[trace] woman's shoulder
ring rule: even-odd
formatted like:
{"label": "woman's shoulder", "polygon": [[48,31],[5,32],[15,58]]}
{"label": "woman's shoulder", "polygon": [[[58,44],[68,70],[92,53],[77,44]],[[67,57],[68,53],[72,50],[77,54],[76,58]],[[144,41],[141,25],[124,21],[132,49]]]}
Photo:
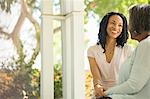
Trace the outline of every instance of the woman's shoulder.
{"label": "woman's shoulder", "polygon": [[124,54],[122,55],[126,55],[124,56],[127,57],[131,55],[131,54],[134,50],[134,48],[130,45],[127,43],[125,43],[123,47],[119,47],[122,51],[120,52]]}
{"label": "woman's shoulder", "polygon": [[88,50],[92,50],[96,51],[100,49],[101,46],[96,44],[94,45],[89,46]]}
{"label": "woman's shoulder", "polygon": [[87,52],[87,56],[90,57],[95,57],[95,55],[98,51],[98,46],[100,45],[95,45],[97,44],[93,45],[89,47],[88,46]]}
{"label": "woman's shoulder", "polygon": [[134,49],[130,44],[126,43],[125,43],[123,47],[119,46],[119,48],[125,51],[133,51]]}
{"label": "woman's shoulder", "polygon": [[126,43],[125,42],[123,49],[126,50],[134,50],[134,49],[130,44]]}
{"label": "woman's shoulder", "polygon": [[100,46],[102,45],[100,45],[94,44],[96,45],[89,46],[87,50],[88,55],[89,54],[94,53],[92,54],[96,53],[95,54],[103,51],[102,47]]}

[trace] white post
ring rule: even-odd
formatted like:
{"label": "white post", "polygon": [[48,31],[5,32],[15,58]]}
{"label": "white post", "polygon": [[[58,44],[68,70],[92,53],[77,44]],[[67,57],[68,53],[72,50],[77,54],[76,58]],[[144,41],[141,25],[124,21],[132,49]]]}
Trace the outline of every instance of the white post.
{"label": "white post", "polygon": [[54,99],[54,81],[53,60],[53,29],[52,18],[50,16],[52,13],[52,0],[44,0],[40,1],[42,2],[42,25],[41,42],[41,57],[42,61],[41,76],[41,99]]}
{"label": "white post", "polygon": [[64,99],[85,99],[85,89],[84,70],[84,35],[83,37],[84,33],[83,14],[83,9],[84,5],[83,4],[83,0],[62,0],[61,5],[62,3],[62,14],[66,15],[66,19],[63,21],[62,22],[62,37],[63,43],[62,41],[63,51],[63,89],[63,93]]}

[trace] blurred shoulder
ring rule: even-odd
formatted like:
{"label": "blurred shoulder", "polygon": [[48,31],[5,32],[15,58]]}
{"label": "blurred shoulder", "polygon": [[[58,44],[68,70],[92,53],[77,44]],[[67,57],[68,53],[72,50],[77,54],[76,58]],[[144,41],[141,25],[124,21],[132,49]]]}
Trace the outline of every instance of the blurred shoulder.
{"label": "blurred shoulder", "polygon": [[96,45],[89,46],[88,51],[90,50],[95,51],[99,50],[100,45],[94,44]]}
{"label": "blurred shoulder", "polygon": [[141,41],[138,45],[138,47],[145,47],[150,48],[150,36],[147,37],[147,38]]}
{"label": "blurred shoulder", "polygon": [[130,51],[131,53],[134,49],[130,44],[126,43],[125,43],[123,49],[126,51]]}
{"label": "blurred shoulder", "polygon": [[89,47],[87,51],[87,55],[91,57],[93,57],[98,53],[102,53],[103,51],[102,47],[100,46],[102,45],[98,45],[96,44],[94,45]]}

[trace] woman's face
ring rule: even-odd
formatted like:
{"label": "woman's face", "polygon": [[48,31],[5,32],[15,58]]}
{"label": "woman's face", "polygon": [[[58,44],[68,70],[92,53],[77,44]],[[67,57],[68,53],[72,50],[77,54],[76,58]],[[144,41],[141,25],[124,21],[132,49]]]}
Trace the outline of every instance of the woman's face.
{"label": "woman's face", "polygon": [[123,27],[123,22],[122,18],[118,15],[112,15],[109,19],[108,21],[107,28],[106,30],[109,37],[112,38],[116,38],[121,34]]}

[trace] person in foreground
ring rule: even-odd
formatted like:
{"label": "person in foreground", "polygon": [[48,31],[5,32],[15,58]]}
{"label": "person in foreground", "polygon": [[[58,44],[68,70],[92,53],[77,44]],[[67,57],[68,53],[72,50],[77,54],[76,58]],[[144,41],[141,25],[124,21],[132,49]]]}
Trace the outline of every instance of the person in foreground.
{"label": "person in foreground", "polygon": [[149,4],[145,4],[143,5],[136,5],[132,6],[129,10],[129,30],[131,34],[131,38],[139,41],[139,43],[137,47],[133,53],[124,63],[121,67],[120,69],[118,83],[116,86],[110,88],[106,91],[104,93],[109,96],[113,99],[150,99],[150,35],[150,6]]}
{"label": "person in foreground", "polygon": [[102,96],[104,95],[103,90],[106,90],[115,85],[118,77],[119,68],[126,58],[130,55],[133,50],[133,48],[126,43],[128,38],[128,30],[126,17],[123,14],[115,12],[109,12],[103,17],[100,23],[100,26],[98,36],[98,40],[97,44],[94,45],[89,47],[87,53],[90,65],[91,72],[93,77],[94,93],[96,97]]}

